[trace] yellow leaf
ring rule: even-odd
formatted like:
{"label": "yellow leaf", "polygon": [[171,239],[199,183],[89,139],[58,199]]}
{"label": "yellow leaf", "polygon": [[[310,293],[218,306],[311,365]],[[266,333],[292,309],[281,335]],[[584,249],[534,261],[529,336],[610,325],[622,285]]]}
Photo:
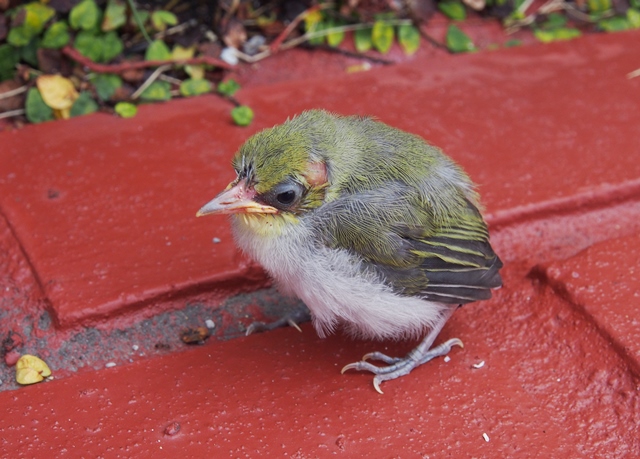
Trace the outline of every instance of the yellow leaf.
{"label": "yellow leaf", "polygon": [[25,354],[16,362],[16,381],[20,384],[27,385],[36,383],[51,375],[51,371],[45,362],[36,356]]}
{"label": "yellow leaf", "polygon": [[36,79],[36,84],[46,105],[56,110],[61,110],[70,109],[73,104],[79,95],[75,88],[70,80],[60,75],[42,75]]}
{"label": "yellow leaf", "polygon": [[194,57],[196,48],[194,46],[186,48],[179,45],[175,45],[173,49],[171,55],[171,59],[177,61],[190,59]]}

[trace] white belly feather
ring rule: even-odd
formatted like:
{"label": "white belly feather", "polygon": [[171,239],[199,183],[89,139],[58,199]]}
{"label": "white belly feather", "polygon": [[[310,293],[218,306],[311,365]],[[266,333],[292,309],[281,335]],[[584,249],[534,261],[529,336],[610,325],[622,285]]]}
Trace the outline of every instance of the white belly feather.
{"label": "white belly feather", "polygon": [[234,232],[238,245],[269,272],[283,292],[297,296],[310,308],[315,328],[320,336],[333,332],[338,324],[343,324],[355,335],[369,338],[392,339],[407,337],[417,338],[421,336],[437,322],[440,315],[448,306],[415,297],[396,296],[374,273],[363,274],[360,268],[360,261],[345,250],[313,247],[314,238],[303,223],[280,225],[265,217],[251,216],[248,220],[235,216],[232,220]]}

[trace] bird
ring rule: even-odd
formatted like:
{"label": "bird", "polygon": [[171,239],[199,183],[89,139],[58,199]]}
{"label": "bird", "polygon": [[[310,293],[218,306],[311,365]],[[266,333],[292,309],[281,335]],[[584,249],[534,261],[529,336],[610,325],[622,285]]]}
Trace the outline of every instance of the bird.
{"label": "bird", "polygon": [[370,116],[346,116],[317,109],[303,112],[281,124],[254,134],[237,151],[232,161],[236,177],[227,187],[198,211],[196,215],[229,214],[234,238],[241,250],[264,267],[282,293],[299,297],[308,307],[315,330],[321,338],[340,329],[358,338],[382,340],[422,339],[405,357],[394,357],[378,352],[367,353],[360,361],[346,365],[341,371],[355,370],[372,372],[374,389],[382,394],[381,383],[406,375],[419,366],[450,351],[453,346],[463,347],[462,340],[454,338],[432,348],[442,328],[457,308],[465,304],[491,298],[492,290],[503,286],[499,270],[503,265],[491,246],[487,224],[483,219],[476,187],[461,167],[440,149],[418,136],[390,126]]}

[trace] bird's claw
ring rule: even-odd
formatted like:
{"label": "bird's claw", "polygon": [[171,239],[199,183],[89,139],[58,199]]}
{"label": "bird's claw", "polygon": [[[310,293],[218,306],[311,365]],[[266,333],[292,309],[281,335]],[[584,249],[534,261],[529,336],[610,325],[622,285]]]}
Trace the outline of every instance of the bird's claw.
{"label": "bird's claw", "polygon": [[[374,374],[373,385],[376,391],[382,394],[380,387],[380,383],[408,374],[415,368],[437,357],[448,354],[452,347],[456,345],[461,347],[465,347],[459,338],[453,338],[423,353],[417,352],[417,348],[412,351],[404,358],[394,357],[390,357],[385,354],[378,352],[374,352],[366,354],[361,361],[348,364],[343,367],[341,371],[343,375],[347,370],[368,371]],[[389,364],[385,366],[376,366],[366,361],[370,359],[377,360]]]}

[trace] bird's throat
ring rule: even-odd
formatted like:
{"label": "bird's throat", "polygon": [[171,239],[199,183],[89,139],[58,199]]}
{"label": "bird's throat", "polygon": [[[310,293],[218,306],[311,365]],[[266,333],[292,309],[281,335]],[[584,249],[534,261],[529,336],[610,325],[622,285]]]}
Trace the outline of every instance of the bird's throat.
{"label": "bird's throat", "polygon": [[236,214],[232,216],[236,224],[242,226],[256,235],[262,237],[276,237],[282,235],[286,230],[289,225],[296,225],[300,222],[295,215],[289,214],[265,214],[254,213],[250,214]]}

